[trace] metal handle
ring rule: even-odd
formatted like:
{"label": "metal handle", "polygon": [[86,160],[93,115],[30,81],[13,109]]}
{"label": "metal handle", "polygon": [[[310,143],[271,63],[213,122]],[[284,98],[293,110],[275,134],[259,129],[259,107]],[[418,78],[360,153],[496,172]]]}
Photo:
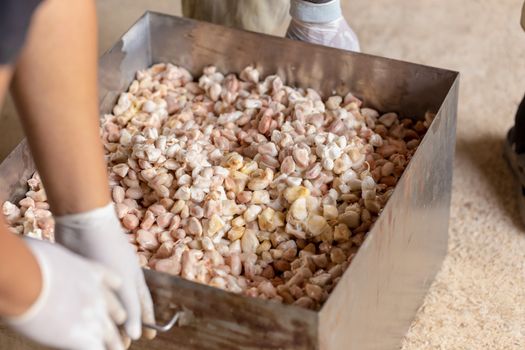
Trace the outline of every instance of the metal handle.
{"label": "metal handle", "polygon": [[163,325],[152,324],[144,323],[143,324],[144,327],[149,328],[155,330],[159,332],[166,332],[170,330],[176,323],[180,317],[183,311],[179,311],[174,314],[174,315],[170,321]]}

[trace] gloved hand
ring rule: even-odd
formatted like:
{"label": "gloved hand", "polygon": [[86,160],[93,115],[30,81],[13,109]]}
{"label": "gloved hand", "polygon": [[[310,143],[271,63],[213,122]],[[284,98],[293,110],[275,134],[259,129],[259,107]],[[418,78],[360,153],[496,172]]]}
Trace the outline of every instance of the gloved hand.
{"label": "gloved hand", "polygon": [[[128,315],[124,328],[127,334],[133,340],[139,339],[141,335],[141,321],[149,323],[155,323],[152,300],[144,279],[143,273],[140,268],[138,258],[128,241],[117,217],[113,204],[111,203],[106,206],[83,213],[56,217],[55,236],[56,242],[84,257],[91,259],[117,274],[122,280],[122,284],[117,293]],[[148,330],[145,336],[152,339],[155,335],[155,331]]]}
{"label": "gloved hand", "polygon": [[120,279],[115,275],[97,264],[85,260],[59,246],[29,238],[24,238],[25,242],[33,253],[41,269],[42,281],[42,289],[38,298],[28,310],[20,316],[9,318],[5,320],[13,329],[33,340],[44,345],[62,349],[75,350],[124,350],[116,324],[122,324],[126,317],[126,313],[114,293],[120,285]]}
{"label": "gloved hand", "polygon": [[340,4],[340,0],[334,0],[324,3],[313,3],[302,0],[292,0],[291,4],[290,13],[292,19],[287,31],[286,37],[292,39],[353,51],[360,52],[359,40],[342,15]]}

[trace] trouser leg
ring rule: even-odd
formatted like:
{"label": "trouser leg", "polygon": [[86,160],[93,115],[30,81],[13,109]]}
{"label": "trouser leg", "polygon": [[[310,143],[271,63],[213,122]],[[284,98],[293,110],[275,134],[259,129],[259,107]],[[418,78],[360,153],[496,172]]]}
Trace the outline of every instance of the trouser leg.
{"label": "trouser leg", "polygon": [[515,119],[514,134],[515,149],[516,153],[525,153],[525,96],[521,102],[516,113]]}
{"label": "trouser leg", "polygon": [[199,20],[262,33],[271,34],[277,34],[279,30],[286,27],[289,21],[288,12],[289,12],[290,0],[244,0],[240,1],[234,0],[182,0],[182,8],[184,16]]}

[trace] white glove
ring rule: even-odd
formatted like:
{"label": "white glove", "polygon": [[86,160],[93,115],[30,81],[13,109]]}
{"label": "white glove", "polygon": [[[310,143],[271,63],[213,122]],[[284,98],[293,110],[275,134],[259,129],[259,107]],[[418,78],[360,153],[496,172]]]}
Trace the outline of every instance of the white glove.
{"label": "white glove", "polygon": [[113,291],[120,286],[120,279],[115,275],[97,264],[89,262],[59,246],[29,238],[24,238],[25,242],[33,253],[40,267],[42,278],[42,289],[38,298],[24,314],[6,319],[7,323],[16,331],[37,342],[50,347],[71,350],[124,350],[116,324],[124,323],[126,314]]}
{"label": "white glove", "polygon": [[[143,273],[139,265],[138,258],[128,241],[119,221],[112,203],[106,206],[83,213],[56,217],[55,238],[56,242],[81,255],[97,262],[118,275],[122,279],[122,284],[117,293],[127,313],[128,318],[125,323],[125,331],[131,339],[136,340],[140,338],[142,329],[141,322],[155,323],[152,300],[144,279]],[[151,338],[155,336],[155,332],[148,330],[147,337]]]}
{"label": "white glove", "polygon": [[287,38],[353,51],[360,52],[359,40],[342,15],[340,4],[340,0],[333,0],[326,3],[313,3],[302,0],[292,0],[291,4],[290,13],[292,19],[286,34]]}

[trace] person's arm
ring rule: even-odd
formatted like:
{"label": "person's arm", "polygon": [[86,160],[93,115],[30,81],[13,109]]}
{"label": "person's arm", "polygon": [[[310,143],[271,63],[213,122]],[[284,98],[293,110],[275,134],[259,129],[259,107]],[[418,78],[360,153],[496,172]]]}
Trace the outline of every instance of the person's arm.
{"label": "person's arm", "polygon": [[287,38],[343,49],[360,52],[359,40],[343,16],[341,7],[340,0],[291,0],[290,13],[292,18],[286,34]]}
{"label": "person's arm", "polygon": [[[100,139],[97,82],[97,33],[96,12],[94,0],[47,0],[41,7],[33,20],[27,42],[18,60],[13,80],[12,90],[35,162],[44,185],[51,209],[55,217],[55,241],[76,253],[102,264],[119,275],[123,282],[117,293],[129,316],[124,326],[127,333],[133,340],[141,337],[141,322],[154,323],[153,305],[136,255],[128,241],[114,210],[110,197],[108,177],[104,160],[103,147]],[[147,336],[151,338],[155,334],[148,331]]]}
{"label": "person's arm", "polygon": [[[42,285],[42,280],[38,264],[34,256],[21,240],[8,231],[2,215],[0,215],[0,267],[0,290],[0,316],[9,317],[20,315],[29,308],[37,298],[40,293]],[[4,43],[0,48],[0,106],[2,105],[12,76],[12,66],[6,63],[16,51],[20,44],[12,40],[9,45]]]}
{"label": "person's arm", "polygon": [[[36,342],[56,348],[66,348],[74,350],[123,350],[123,345],[116,325],[124,322],[126,315],[114,292],[120,285],[119,278],[103,268],[73,254],[60,246],[27,238],[21,239],[8,230],[3,217],[0,213],[0,318],[15,330]],[[0,3],[0,104],[3,102],[19,53],[23,45],[33,12],[39,4],[38,0],[5,0]]]}
{"label": "person's arm", "polygon": [[[39,266],[34,256],[21,240],[10,232],[8,230],[4,222],[2,215],[0,215],[0,267],[0,304],[0,316],[7,317],[18,316],[27,310],[35,301],[40,293],[42,285],[42,279]],[[0,96],[2,96],[2,73],[0,70]]]}
{"label": "person's arm", "polygon": [[9,65],[5,64],[1,65],[0,66],[0,105],[2,105],[4,100],[9,83],[11,79],[12,73],[12,69]]}
{"label": "person's arm", "polygon": [[95,3],[91,0],[47,0],[41,7],[32,24],[26,44],[19,58],[13,80],[12,91],[36,165],[43,180],[50,205],[55,216],[81,212],[100,207],[110,202],[107,176],[103,156],[103,149],[99,138],[97,76],[97,32]]}

